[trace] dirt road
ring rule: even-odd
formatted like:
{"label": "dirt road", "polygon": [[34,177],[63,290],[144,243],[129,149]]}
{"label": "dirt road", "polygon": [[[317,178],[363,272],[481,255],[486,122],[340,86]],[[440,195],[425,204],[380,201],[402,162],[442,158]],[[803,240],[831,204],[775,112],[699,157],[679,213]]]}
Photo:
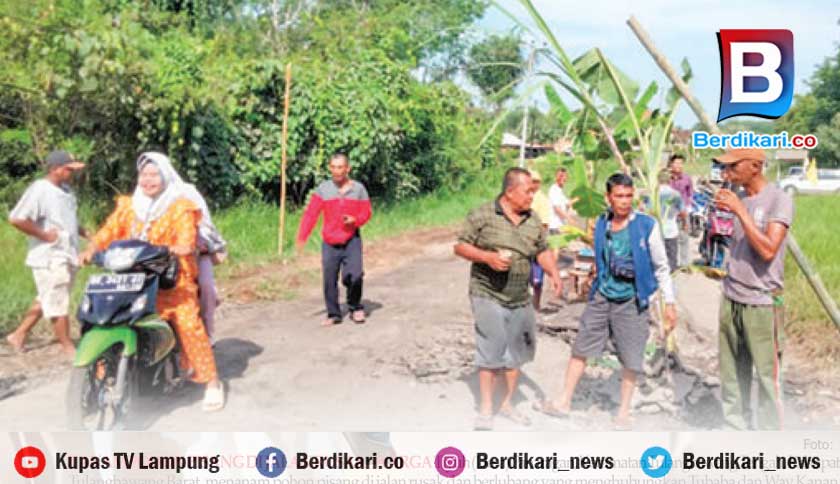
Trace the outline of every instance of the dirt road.
{"label": "dirt road", "polygon": [[[141,414],[131,423],[134,428],[150,430],[329,430],[360,431],[383,430],[471,430],[478,387],[472,368],[474,338],[467,294],[468,264],[452,256],[452,230],[439,229],[401,237],[400,241],[375,244],[366,248],[365,298],[370,315],[366,325],[346,323],[332,328],[318,327],[324,311],[317,279],[311,277],[298,288],[298,296],[289,301],[226,304],[220,314],[216,352],[222,378],[227,381],[229,398],[224,411],[209,415],[200,411],[201,389],[189,387],[176,397],[141,401]],[[649,378],[637,397],[638,430],[713,428],[720,423],[716,396],[716,364],[717,284],[700,276],[678,276],[681,320],[677,335],[682,361],[689,372],[663,373],[659,378]],[[534,419],[533,430],[608,429],[618,394],[618,372],[611,368],[609,358],[587,369],[571,419],[558,421],[531,411],[532,402],[559,389],[574,332],[540,333],[536,361],[527,366],[516,404]],[[0,399],[4,390],[8,396],[0,401],[0,428],[7,430],[64,430],[64,395],[67,383],[67,364],[59,364],[50,348],[40,348],[22,356],[0,356]],[[838,418],[809,411],[819,389],[792,381],[787,405],[794,418],[788,420],[789,428],[838,428]],[[583,311],[581,303],[560,308],[540,318],[548,325],[573,320]],[[527,430],[502,419],[496,419],[497,430]],[[390,262],[403,260],[395,269]]]}

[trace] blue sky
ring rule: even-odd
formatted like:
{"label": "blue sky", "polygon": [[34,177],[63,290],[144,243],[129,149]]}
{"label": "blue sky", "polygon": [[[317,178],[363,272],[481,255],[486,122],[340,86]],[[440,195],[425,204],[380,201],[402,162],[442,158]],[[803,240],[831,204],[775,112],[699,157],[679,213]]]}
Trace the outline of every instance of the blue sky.
{"label": "blue sky", "polygon": [[[677,69],[682,58],[688,58],[694,73],[690,86],[709,116],[716,119],[720,93],[720,64],[716,34],[719,29],[789,29],[794,35],[795,94],[807,92],[806,81],[824,58],[835,52],[840,41],[840,2],[815,1],[786,2],[776,1],[753,2],[706,0],[683,2],[664,0],[637,0],[630,2],[611,0],[532,0],[568,54],[574,57],[593,47],[600,47],[611,61],[643,86],[654,80],[659,84],[661,94],[671,85],[625,23],[632,13],[670,61]],[[478,26],[482,32],[506,32],[517,26],[515,22],[492,5]],[[691,127],[697,120],[686,104],[681,103],[676,121],[679,126]],[[498,0],[499,4],[520,19],[527,21],[529,17],[517,0]]]}

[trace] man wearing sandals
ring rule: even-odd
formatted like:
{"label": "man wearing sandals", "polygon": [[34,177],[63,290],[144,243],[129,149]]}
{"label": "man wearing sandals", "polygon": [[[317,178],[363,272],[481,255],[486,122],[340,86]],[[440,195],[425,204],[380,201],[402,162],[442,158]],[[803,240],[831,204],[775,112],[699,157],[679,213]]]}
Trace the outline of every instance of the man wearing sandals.
{"label": "man wearing sandals", "polygon": [[75,173],[84,168],[84,164],[65,151],[52,151],[45,160],[47,172],[45,177],[34,182],[26,191],[9,215],[9,222],[17,229],[29,236],[29,249],[25,264],[32,269],[37,295],[19,327],[5,338],[13,349],[22,352],[28,334],[43,316],[53,323],[55,335],[65,354],[71,357],[75,354],[75,348],[69,334],[70,318],[70,297],[76,272],[80,236],[86,236],[86,232],[79,226],[77,218],[77,199],[69,185]]}
{"label": "man wearing sandals", "polygon": [[659,225],[653,217],[634,211],[632,206],[634,191],[632,177],[617,172],[608,179],[606,186],[609,211],[597,219],[595,231],[595,274],[586,309],[583,313],[566,372],[564,389],[558,401],[543,401],[537,408],[547,414],[560,417],[568,414],[576,386],[584,372],[587,358],[596,358],[602,354],[608,338],[612,339],[623,367],[621,385],[620,406],[614,424],[620,431],[631,427],[630,407],[638,373],[642,372],[644,352],[649,333],[649,304],[651,296],[660,289],[665,302],[665,331],[672,330],[676,322],[675,297],[665,248]]}
{"label": "man wearing sandals", "polygon": [[529,299],[528,287],[532,260],[536,260],[552,281],[556,295],[560,296],[562,288],[554,256],[548,248],[542,222],[530,209],[534,195],[534,186],[528,171],[520,168],[511,168],[505,173],[501,195],[495,200],[473,210],[468,216],[464,227],[454,248],[455,254],[472,262],[470,274],[470,295],[476,330],[476,364],[479,375],[480,399],[479,413],[475,423],[475,430],[492,430],[493,410],[493,390],[497,379],[504,379],[507,390],[499,408],[499,414],[523,425],[530,425],[528,418],[513,407],[511,400],[516,388],[522,365],[533,360],[536,346],[535,314]]}
{"label": "man wearing sandals", "polygon": [[361,303],[363,277],[361,227],[372,217],[371,204],[365,187],[359,182],[349,178],[350,166],[349,159],[345,154],[337,153],[331,157],[328,165],[333,179],[322,182],[315,190],[301,220],[296,243],[298,252],[301,252],[306,241],[322,212],[324,213],[324,221],[322,231],[322,262],[324,293],[328,317],[322,322],[323,327],[340,323],[343,318],[339,302],[338,284],[339,270],[342,274],[342,281],[347,291],[347,302],[353,321],[357,323],[365,323],[365,312]]}

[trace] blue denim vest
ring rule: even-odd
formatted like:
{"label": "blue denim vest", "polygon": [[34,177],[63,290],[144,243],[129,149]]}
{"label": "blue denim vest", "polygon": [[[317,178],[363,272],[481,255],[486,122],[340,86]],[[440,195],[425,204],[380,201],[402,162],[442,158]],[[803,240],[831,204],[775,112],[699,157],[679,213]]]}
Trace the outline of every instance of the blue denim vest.
{"label": "blue denim vest", "polygon": [[[651,233],[655,226],[655,219],[647,215],[635,211],[631,216],[628,226],[630,233],[631,248],[635,273],[635,278],[634,282],[637,306],[641,312],[648,307],[650,298],[658,288],[648,242]],[[598,275],[592,286],[588,300],[592,300],[609,269],[604,252],[608,222],[612,215],[608,212],[600,216],[596,222],[594,238],[596,266]]]}

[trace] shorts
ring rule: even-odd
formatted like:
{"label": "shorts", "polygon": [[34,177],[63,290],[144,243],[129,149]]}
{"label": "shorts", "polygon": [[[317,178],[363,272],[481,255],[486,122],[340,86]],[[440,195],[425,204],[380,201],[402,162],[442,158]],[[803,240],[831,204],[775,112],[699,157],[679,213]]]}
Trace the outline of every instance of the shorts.
{"label": "shorts", "polygon": [[69,314],[71,292],[77,269],[66,261],[57,260],[49,262],[47,267],[32,268],[35,283],[37,291],[37,301],[40,303],[44,318],[48,319],[52,318],[68,316]]}
{"label": "shorts", "polygon": [[543,284],[544,278],[544,271],[540,264],[536,262],[531,262],[531,269],[529,281],[532,286],[535,287],[541,288]]}
{"label": "shorts", "polygon": [[645,349],[650,332],[648,309],[639,312],[634,298],[621,302],[614,302],[609,300],[598,291],[589,302],[582,316],[579,331],[573,346],[572,354],[579,357],[590,358],[598,357],[602,354],[608,339],[612,340],[623,368],[642,373]]}
{"label": "shorts", "polygon": [[517,369],[534,359],[536,346],[536,325],[533,307],[529,303],[519,307],[506,307],[495,301],[485,297],[471,296],[472,309],[475,321],[476,339],[476,366],[480,369]]}

